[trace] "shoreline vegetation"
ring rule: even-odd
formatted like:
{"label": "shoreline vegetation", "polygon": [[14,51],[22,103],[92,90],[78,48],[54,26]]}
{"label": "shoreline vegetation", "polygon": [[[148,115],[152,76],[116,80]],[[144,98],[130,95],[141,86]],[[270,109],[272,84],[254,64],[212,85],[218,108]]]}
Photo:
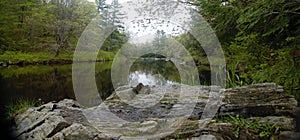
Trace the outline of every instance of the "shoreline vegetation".
{"label": "shoreline vegetation", "polygon": [[[77,63],[84,62],[104,62],[113,61],[113,60],[115,56],[115,52],[101,51],[100,50],[98,54],[96,60],[97,61],[91,60],[86,60],[74,61],[73,58],[73,53],[62,53],[58,56],[55,56],[55,53],[51,52],[21,52],[7,51],[2,54],[0,54],[0,66],[4,67],[14,65],[12,66],[17,66],[38,65],[56,65],[71,64],[74,62],[79,62]],[[211,65],[206,57],[197,57],[193,59],[195,63],[198,66],[202,65],[208,67]],[[158,57],[157,58],[151,57],[142,57],[138,58],[131,58],[134,59],[139,59],[143,60],[150,59],[160,60],[166,58],[162,58]],[[184,60],[189,61],[191,60],[189,60],[184,58]],[[167,59],[166,61],[171,61]]]}
{"label": "shoreline vegetation", "polygon": [[[105,27],[109,25],[116,28],[108,37],[103,40],[101,50],[97,57],[96,61],[100,62],[113,60],[115,53],[121,49],[127,42],[128,47],[133,48],[138,54],[139,48],[146,48],[141,51],[157,56],[157,54],[150,53],[153,47],[158,51],[174,53],[178,50],[172,50],[169,46],[176,45],[171,40],[175,39],[179,43],[189,52],[194,59],[198,67],[198,71],[205,73],[208,75],[214,75],[209,69],[210,66],[207,58],[207,52],[203,51],[203,46],[190,32],[184,32],[172,37],[168,37],[170,33],[163,30],[154,29],[152,33],[154,38],[138,45],[128,41],[138,39],[126,31],[131,27],[124,26],[122,22],[125,17],[121,12],[122,5],[116,0],[109,4],[103,0],[97,0],[97,4],[86,0],[56,1],[52,0],[46,1],[31,1],[1,0],[0,5],[2,6],[0,10],[1,14],[0,18],[2,22],[0,29],[0,67],[12,65],[20,66],[31,65],[50,65],[71,64],[73,61],[73,52],[82,34],[86,28],[95,17],[100,16],[99,21],[99,27]],[[239,86],[248,85],[255,83],[273,82],[285,87],[287,92],[294,92],[299,99],[300,95],[300,47],[299,43],[300,37],[299,23],[300,16],[298,6],[300,2],[284,0],[279,1],[269,0],[258,0],[254,2],[233,0],[225,2],[200,0],[188,0],[187,5],[194,6],[197,13],[203,16],[215,33],[222,47],[227,65],[227,88]],[[195,32],[199,32],[203,30],[203,23],[195,19],[191,24],[191,30]],[[206,84],[209,85],[209,78],[204,77]],[[168,23],[164,22],[157,25],[159,26]],[[132,56],[131,51],[127,56]],[[188,58],[182,58],[189,62]],[[165,11],[173,10],[166,8]],[[140,28],[144,28],[141,23]],[[96,38],[99,36],[90,36]],[[85,62],[94,62],[88,60]]]}
{"label": "shoreline vegetation", "polygon": [[16,100],[11,102],[7,105],[5,105],[5,112],[8,118],[6,119],[13,119],[17,114],[21,114],[25,112],[28,109],[32,107],[36,107],[42,105],[43,103],[40,99],[38,100],[26,98],[20,98]]}
{"label": "shoreline vegetation", "polygon": [[[44,52],[29,53],[19,52],[7,51],[0,55],[0,66],[6,67],[7,66],[14,65],[18,66],[37,65],[56,65],[67,64],[71,64],[74,62],[73,59],[73,54],[69,53],[62,53],[57,57],[56,58],[54,53]],[[114,55],[116,55],[112,52],[102,51],[100,51],[96,59],[96,62],[104,62],[111,61],[114,59]],[[93,62],[93,60],[84,60],[82,61],[76,61],[79,62]]]}

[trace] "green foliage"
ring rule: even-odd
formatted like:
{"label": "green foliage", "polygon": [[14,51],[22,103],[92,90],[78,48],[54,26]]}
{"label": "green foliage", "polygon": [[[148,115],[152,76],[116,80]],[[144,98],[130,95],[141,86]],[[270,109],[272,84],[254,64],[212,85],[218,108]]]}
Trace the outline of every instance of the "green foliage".
{"label": "green foliage", "polygon": [[25,0],[2,0],[0,3],[1,7],[0,12],[0,52],[11,51],[18,51],[29,52],[45,50],[58,53],[60,49],[68,50],[67,49],[73,50],[76,45],[78,39],[84,29],[94,16],[96,16],[96,9],[94,4],[85,0],[69,0],[65,1],[51,0],[47,1]]}
{"label": "green foliage", "polygon": [[26,62],[30,63],[34,62],[43,63],[43,61],[47,61],[52,59],[56,59],[71,60],[73,59],[73,55],[71,54],[64,53],[58,57],[53,57],[56,55],[53,53],[44,52],[32,53],[26,53],[14,51],[6,51],[1,55],[0,56],[0,61],[5,62],[17,63],[20,62]]}
{"label": "green foliage", "polygon": [[[20,62],[29,63],[41,63],[41,65],[44,61],[55,60],[73,60],[73,54],[63,52],[57,57],[55,57],[55,53],[42,52],[28,53],[13,51],[6,51],[1,55],[0,56],[0,62],[5,62],[16,63]],[[112,52],[108,52],[100,50],[97,57],[97,60],[102,61],[111,61],[114,59],[114,55],[116,55]]]}
{"label": "green foliage", "polygon": [[118,0],[112,0],[111,4],[106,3],[105,0],[96,0],[96,1],[98,12],[102,18],[102,20],[100,22],[100,26],[106,29],[106,30],[111,29],[111,33],[112,32],[106,39],[104,43],[101,48],[105,51],[114,52],[118,51],[122,46],[128,39],[124,31],[123,23],[121,21],[124,17],[125,19],[124,15],[120,10],[122,7]]}
{"label": "green foliage", "polygon": [[126,35],[124,33],[117,30],[114,30],[108,37],[104,42],[101,48],[101,50],[111,52],[117,52],[128,39]]}
{"label": "green foliage", "polygon": [[280,133],[279,132],[280,128],[279,127],[275,125],[271,125],[268,123],[260,123],[256,121],[245,120],[242,116],[236,115],[235,117],[233,116],[226,117],[222,118],[218,118],[211,121],[214,122],[227,122],[233,124],[235,127],[233,133],[236,138],[239,138],[240,132],[243,129],[251,130],[258,134],[261,137],[267,137],[271,139],[269,140],[273,140],[275,135]]}
{"label": "green foliage", "polygon": [[25,111],[27,111],[25,110],[31,107],[37,106],[42,104],[42,102],[40,100],[36,101],[37,100],[23,98],[19,98],[19,99],[13,102],[11,102],[7,105],[5,107],[7,115],[9,118],[13,118],[17,113],[21,113]]}
{"label": "green foliage", "polygon": [[100,50],[97,57],[97,60],[106,61],[112,61],[114,58],[115,54],[112,52],[102,51]]}
{"label": "green foliage", "polygon": [[300,87],[300,80],[299,82],[300,74],[299,63],[295,62],[293,59],[293,54],[292,56],[293,51],[291,49],[293,48],[288,48],[290,49],[281,49],[281,51],[275,52],[272,54],[277,56],[275,60],[276,64],[269,65],[265,67],[261,66],[259,67],[263,67],[256,71],[252,73],[251,72],[254,82],[258,83],[259,82],[275,82],[285,87],[285,89],[291,91]]}
{"label": "green foliage", "polygon": [[201,45],[196,39],[194,36],[189,33],[186,33],[176,37],[176,40],[180,42],[189,52],[193,58],[196,63],[207,64],[209,64],[208,59],[207,60],[206,55]]}
{"label": "green foliage", "polygon": [[225,52],[229,72],[228,87],[229,87],[260,82],[274,82],[278,84],[283,85],[286,90],[293,91],[300,89],[300,80],[299,54],[300,46],[299,48],[300,34],[299,22],[300,16],[300,1],[296,0],[265,0],[247,1],[235,0],[229,1],[225,4],[220,1],[214,0],[189,0],[197,6],[200,14],[203,15],[215,30]]}
{"label": "green foliage", "polygon": [[236,71],[238,64],[238,62],[234,67],[230,67],[230,65],[228,66],[229,70],[228,69],[227,75],[226,88],[230,88],[242,86],[246,85],[245,83],[236,72]]}

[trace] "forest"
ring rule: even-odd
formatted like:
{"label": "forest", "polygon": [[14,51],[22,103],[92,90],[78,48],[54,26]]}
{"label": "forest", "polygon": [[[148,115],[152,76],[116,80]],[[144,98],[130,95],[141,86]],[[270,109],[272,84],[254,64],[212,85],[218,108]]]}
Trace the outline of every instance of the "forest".
{"label": "forest", "polygon": [[[299,111],[300,87],[300,0],[143,0],[5,0],[0,0],[0,123],[2,127],[0,135],[14,139],[109,139],[130,139],[140,136],[157,139],[165,135],[164,139],[201,139],[202,135],[211,136],[215,135],[222,139],[279,139],[283,136],[300,138],[300,115]],[[222,72],[218,73],[213,68],[221,65],[212,65],[209,53],[193,33],[202,33],[208,29],[203,27],[203,22],[208,23],[217,39],[226,61],[226,66],[219,67]],[[181,17],[172,15],[178,23],[182,19],[190,19],[187,30],[166,18],[165,14],[171,13],[179,9]],[[85,47],[82,54],[86,60],[78,61],[76,53],[79,45]],[[213,78],[226,81],[225,88],[213,83]],[[124,21],[134,14],[128,12],[130,8],[136,11],[135,21]],[[109,32],[109,35],[105,38],[96,31]],[[147,17],[142,14],[149,12],[155,17]],[[199,21],[194,13],[201,16],[205,21]],[[181,10],[181,5],[188,7],[189,11]],[[95,46],[101,48],[98,53],[93,50]],[[182,59],[178,65],[173,60]],[[168,131],[169,125],[176,130]],[[208,129],[202,130],[202,125],[206,125]],[[124,12],[125,2],[129,4]],[[143,37],[133,33],[138,31]],[[88,59],[95,54],[96,59]],[[91,111],[88,115],[83,113]],[[90,36],[84,36],[88,32]]]}
{"label": "forest", "polygon": [[[299,90],[300,86],[300,70],[299,66],[300,56],[300,31],[299,27],[300,21],[300,0],[294,0],[207,0],[185,0],[180,2],[191,6],[207,20],[216,33],[224,51],[226,58],[228,76],[227,83],[227,87],[232,87],[265,82],[274,82],[284,86],[286,90],[293,92],[300,96]],[[0,5],[0,62],[38,61],[54,59],[68,59],[72,60],[72,55],[75,49],[78,39],[88,24],[98,15],[102,18],[102,22],[108,25],[116,25],[118,28],[105,41],[99,54],[99,59],[112,60],[114,55],[123,44],[128,41],[130,35],[124,31],[121,20],[125,16],[119,11],[120,5],[118,0],[114,0],[109,4],[103,0],[96,0],[94,3],[87,0],[1,0]],[[187,48],[194,58],[195,62],[203,62],[207,63],[206,55],[197,41],[190,33],[185,33],[174,37]],[[157,36],[164,39],[164,32],[157,31]],[[193,30],[199,30],[196,23]]]}
{"label": "forest", "polygon": [[[0,52],[2,61],[38,61],[57,58],[62,59],[71,59],[79,38],[84,30],[94,17],[95,18],[101,11],[101,5],[98,6],[94,3],[87,0],[4,0],[0,2],[1,10],[0,25],[1,23],[0,32]],[[112,52],[113,48],[121,44],[125,35],[115,31],[111,38],[107,39],[106,47],[102,47],[107,51]],[[103,22],[110,24],[114,24],[117,22],[116,17],[109,17],[103,16]],[[104,11],[116,13],[116,6],[119,6],[116,0]],[[112,53],[104,52],[101,54],[104,55],[110,60]]]}
{"label": "forest", "polygon": [[200,8],[199,11],[207,20],[214,29],[221,43],[226,56],[227,66],[230,71],[228,83],[233,86],[240,86],[246,84],[266,82],[274,82],[285,87],[285,90],[292,91],[299,96],[300,80],[300,44],[300,31],[299,27],[300,23],[300,1],[296,0],[246,0],[233,0],[225,1],[220,4],[220,1],[204,0],[198,0],[190,2]]}

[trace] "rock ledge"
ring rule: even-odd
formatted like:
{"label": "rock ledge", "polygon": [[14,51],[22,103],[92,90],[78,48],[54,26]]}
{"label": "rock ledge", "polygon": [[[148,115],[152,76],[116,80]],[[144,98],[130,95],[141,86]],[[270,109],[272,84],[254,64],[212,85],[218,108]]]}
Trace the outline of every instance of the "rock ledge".
{"label": "rock ledge", "polygon": [[[59,102],[51,102],[37,107],[31,108],[21,114],[15,115],[15,129],[13,134],[16,139],[43,139],[47,140],[66,139],[188,139],[202,139],[213,140],[218,139],[222,140],[247,139],[269,139],[269,137],[260,137],[257,133],[246,130],[240,130],[239,137],[235,137],[233,133],[236,127],[235,125],[227,122],[214,122],[209,119],[200,119],[204,109],[205,105],[209,99],[213,88],[204,86],[199,89],[199,87],[181,85],[180,88],[177,86],[171,86],[165,94],[160,93],[163,87],[155,86],[151,87],[147,94],[135,94],[133,98],[132,88],[122,88],[122,90],[113,94],[99,106],[88,108],[82,106],[74,100],[66,99]],[[221,93],[222,99],[217,105],[219,108],[215,117],[224,117],[239,115],[244,116],[246,120],[255,120],[261,123],[268,123],[280,127],[280,133],[276,134],[276,138],[281,139],[297,139],[300,134],[293,132],[296,126],[295,120],[298,109],[297,102],[294,97],[283,93],[282,87],[271,83],[265,83],[224,90]],[[186,108],[191,107],[190,99],[196,97],[185,96],[178,100],[178,89],[185,92],[196,92],[198,100],[195,104],[194,109],[189,116],[184,116]],[[152,99],[159,98],[158,102],[146,108],[138,108],[141,106],[153,103]]]}

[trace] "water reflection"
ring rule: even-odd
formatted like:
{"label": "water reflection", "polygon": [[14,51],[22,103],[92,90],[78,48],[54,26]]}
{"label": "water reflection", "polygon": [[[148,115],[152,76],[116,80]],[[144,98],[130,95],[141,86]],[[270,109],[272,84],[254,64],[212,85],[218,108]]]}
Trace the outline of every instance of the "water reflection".
{"label": "water reflection", "polygon": [[[42,99],[43,102],[58,101],[67,98],[76,99],[73,88],[72,77],[72,65],[58,65],[54,66],[34,66],[16,67],[14,66],[6,68],[0,68],[0,107],[10,102],[20,98],[38,99]],[[175,65],[171,61],[161,60],[155,60],[149,59],[134,62],[130,69],[129,73],[125,77],[129,85],[135,86],[139,83],[143,83],[145,85],[172,85],[176,83],[182,83],[180,75]],[[111,95],[114,90],[111,78],[111,68],[112,62],[106,62],[104,63],[96,63],[95,68],[95,80],[97,88],[97,93],[103,101],[104,100]],[[83,96],[90,100],[92,97],[88,97],[89,93],[89,89],[86,89]],[[88,104],[94,104],[94,101],[87,101]],[[88,63],[84,65],[92,65]]]}
{"label": "water reflection", "polygon": [[71,79],[71,70],[69,66],[36,66],[18,67],[0,68],[0,84],[1,85],[0,89],[1,95],[0,94],[1,105],[2,105],[20,98],[41,99],[45,102],[56,100],[60,100],[66,98],[74,98],[74,97]]}
{"label": "water reflection", "polygon": [[129,85],[133,86],[139,84],[137,83],[142,83],[144,85],[172,85],[176,83],[176,82],[168,80],[165,79],[162,75],[158,74],[147,73],[140,71],[135,71],[131,73],[130,74],[128,77]]}
{"label": "water reflection", "polygon": [[[72,79],[72,65],[66,65],[46,66],[43,65],[39,66],[30,66],[22,67],[12,66],[7,68],[5,67],[0,68],[0,108],[11,102],[20,99],[20,98],[33,99],[37,100],[40,99],[44,102],[57,101],[67,98],[71,99],[75,99],[73,88]],[[111,62],[106,63],[96,63],[96,72],[95,74],[96,82],[100,97],[104,99],[108,97],[113,91],[113,89],[110,78],[110,70]]]}
{"label": "water reflection", "polygon": [[177,68],[176,67],[173,62],[162,59],[157,60],[149,58],[145,58],[145,59],[135,61],[131,67],[130,70],[128,77],[128,81],[129,85],[137,85],[138,83],[142,83],[145,85],[170,85],[176,83],[180,83],[181,81],[180,75]]}

